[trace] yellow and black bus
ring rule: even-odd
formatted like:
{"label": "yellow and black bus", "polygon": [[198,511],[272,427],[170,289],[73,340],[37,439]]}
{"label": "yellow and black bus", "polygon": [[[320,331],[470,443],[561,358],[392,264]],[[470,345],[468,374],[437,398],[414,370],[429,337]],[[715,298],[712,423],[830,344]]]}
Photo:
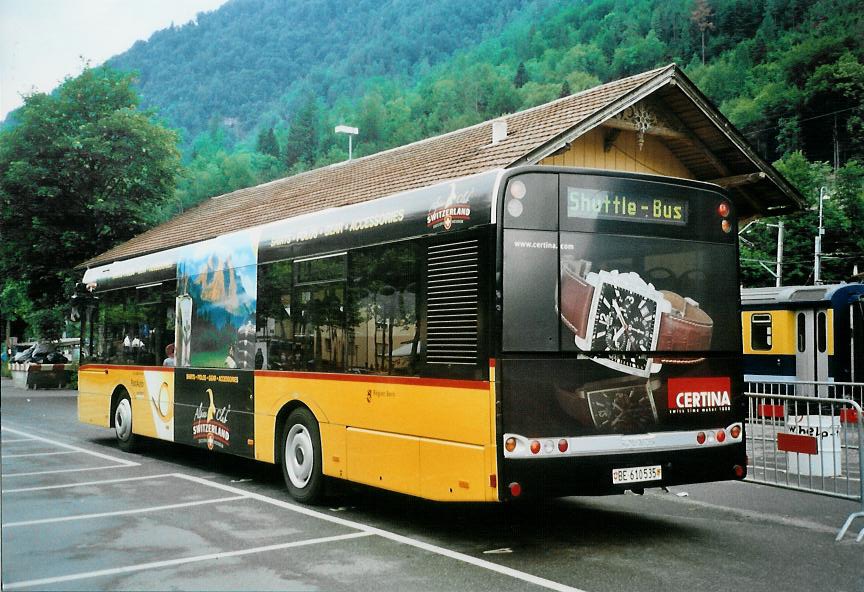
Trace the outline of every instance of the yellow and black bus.
{"label": "yellow and black bus", "polygon": [[864,377],[864,283],[812,286],[791,286],[771,288],[748,288],[742,290],[742,316],[745,380],[774,382],[801,381],[836,382],[860,382]]}
{"label": "yellow and black bus", "polygon": [[324,479],[342,479],[435,500],[500,501],[526,496],[621,493],[653,486],[742,478],[745,472],[736,220],[733,204],[717,186],[682,179],[552,167],[521,167],[492,171],[353,205],[308,214],[86,270],[79,295],[83,339],[78,404],[80,421],[113,428],[121,448],[130,449],[141,436],[155,438],[280,464],[291,496],[310,503],[321,497]]}

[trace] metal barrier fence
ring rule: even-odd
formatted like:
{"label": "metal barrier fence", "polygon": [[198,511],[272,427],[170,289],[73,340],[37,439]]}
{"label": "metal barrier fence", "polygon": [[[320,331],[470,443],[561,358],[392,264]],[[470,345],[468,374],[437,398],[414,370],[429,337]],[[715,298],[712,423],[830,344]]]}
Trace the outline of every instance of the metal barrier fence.
{"label": "metal barrier fence", "polygon": [[[841,540],[856,518],[864,518],[864,445],[864,419],[861,397],[864,392],[864,383],[807,383],[785,382],[747,382],[748,412],[746,437],[748,461],[748,481],[855,501],[861,503],[861,510],[851,513],[835,539]],[[856,537],[857,542],[864,540],[864,527]]]}
{"label": "metal barrier fence", "polygon": [[836,399],[850,399],[854,401],[860,406],[864,407],[864,382],[823,382],[790,380],[788,381],[755,381],[745,382],[746,392],[753,394],[811,396]]}

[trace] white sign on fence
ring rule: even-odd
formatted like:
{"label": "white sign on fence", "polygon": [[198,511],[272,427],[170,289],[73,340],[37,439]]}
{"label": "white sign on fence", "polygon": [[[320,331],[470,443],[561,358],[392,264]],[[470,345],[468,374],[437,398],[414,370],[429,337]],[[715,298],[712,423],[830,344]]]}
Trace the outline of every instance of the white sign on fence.
{"label": "white sign on fence", "polygon": [[796,452],[787,452],[787,466],[789,472],[806,476],[829,477],[839,477],[842,473],[840,435],[840,416],[804,415],[802,416],[791,416],[787,418],[787,427],[790,433],[799,436],[807,436],[815,438],[817,442],[817,449],[816,454],[804,454]]}

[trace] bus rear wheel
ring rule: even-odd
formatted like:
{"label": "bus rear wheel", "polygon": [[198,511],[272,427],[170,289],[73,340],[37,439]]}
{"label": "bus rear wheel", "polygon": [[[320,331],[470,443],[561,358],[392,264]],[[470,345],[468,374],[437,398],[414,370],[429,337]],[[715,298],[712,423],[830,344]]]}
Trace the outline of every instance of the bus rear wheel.
{"label": "bus rear wheel", "polygon": [[286,485],[292,498],[299,502],[309,504],[315,503],[322,497],[323,489],[322,459],[319,426],[314,416],[307,408],[298,408],[291,412],[283,426],[280,442],[280,462]]}
{"label": "bus rear wheel", "polygon": [[125,452],[130,452],[134,451],[136,444],[136,437],[132,430],[133,425],[131,400],[127,394],[123,394],[117,403],[114,413],[114,426],[116,438],[119,448]]}

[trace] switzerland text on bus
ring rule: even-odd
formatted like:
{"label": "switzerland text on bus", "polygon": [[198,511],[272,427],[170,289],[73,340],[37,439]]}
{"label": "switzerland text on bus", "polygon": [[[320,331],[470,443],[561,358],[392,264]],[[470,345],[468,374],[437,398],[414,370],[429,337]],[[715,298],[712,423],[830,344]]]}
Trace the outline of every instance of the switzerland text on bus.
{"label": "switzerland text on bus", "polygon": [[499,501],[518,496],[622,493],[627,489],[744,477],[745,460],[740,370],[740,328],[735,214],[730,200],[715,186],[677,179],[546,167],[524,167],[485,173],[347,207],[322,211],[87,270],[81,289],[83,360],[79,382],[79,419],[115,429],[121,447],[129,448],[142,435],[281,464],[290,493],[301,502],[319,498],[325,477],[344,479],[436,500]]}

